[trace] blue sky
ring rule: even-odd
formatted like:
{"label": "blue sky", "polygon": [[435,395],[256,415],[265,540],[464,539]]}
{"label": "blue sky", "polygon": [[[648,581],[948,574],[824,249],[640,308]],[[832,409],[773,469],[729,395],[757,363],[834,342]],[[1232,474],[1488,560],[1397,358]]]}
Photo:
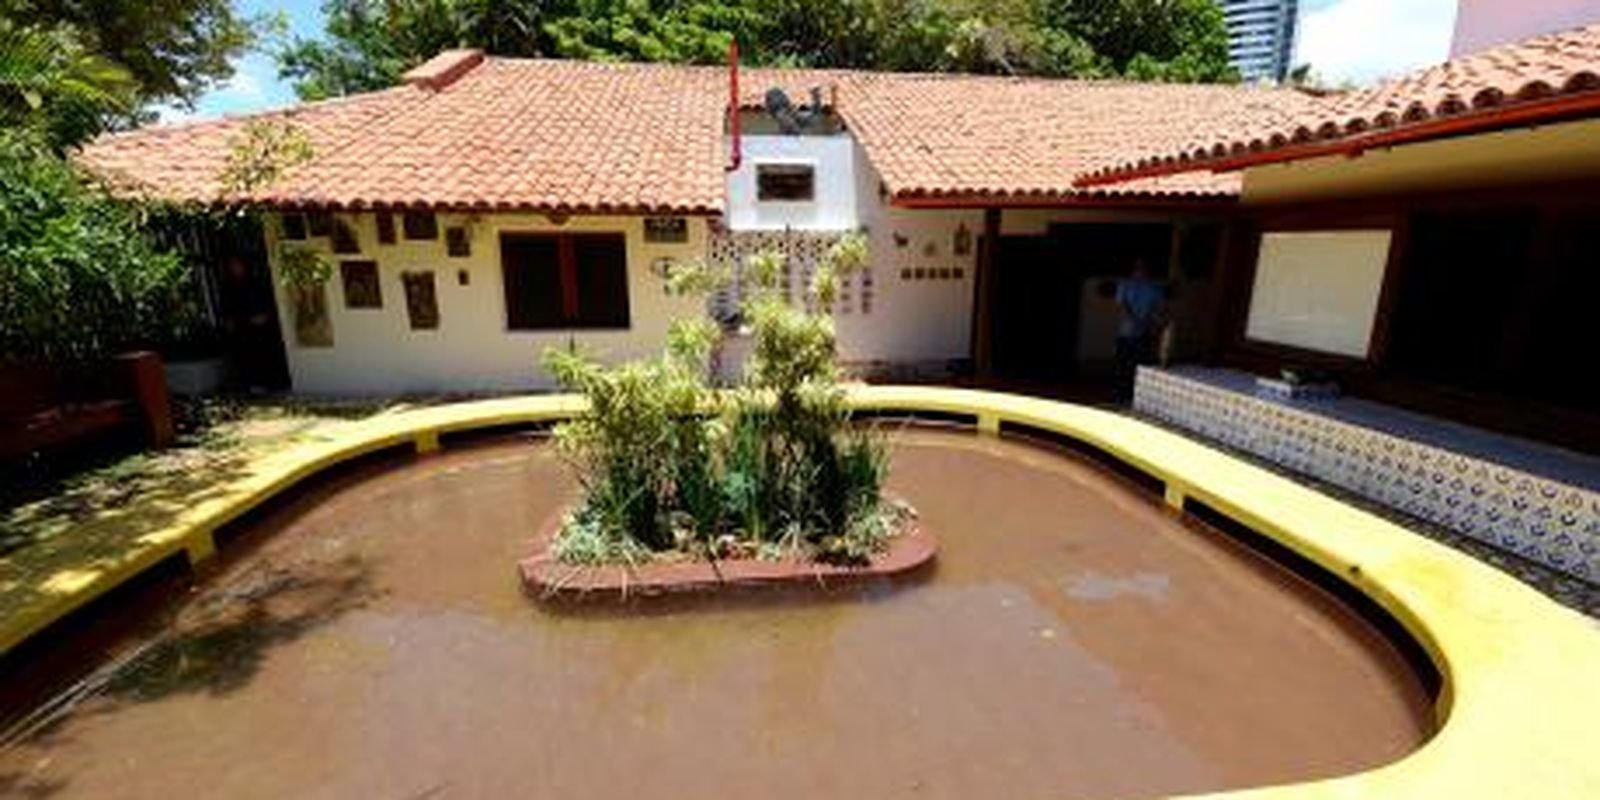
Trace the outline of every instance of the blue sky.
{"label": "blue sky", "polygon": [[[1301,27],[1296,62],[1310,62],[1318,75],[1326,81],[1365,83],[1443,60],[1447,55],[1454,22],[1456,0],[1302,0]],[[276,63],[267,53],[253,53],[240,58],[234,78],[201,97],[194,110],[162,109],[163,119],[205,118],[290,105],[295,99],[292,89],[277,76]],[[321,0],[234,0],[239,8],[248,14],[283,12],[292,35],[315,38],[322,30]]]}
{"label": "blue sky", "polygon": [[[162,119],[207,118],[291,105],[297,99],[288,82],[278,79],[276,61],[266,52],[254,52],[241,57],[235,64],[236,71],[232,79],[199,98],[194,109],[161,109]],[[249,15],[281,13],[288,26],[287,35],[311,38],[320,37],[323,27],[322,0],[234,0],[236,8]]]}

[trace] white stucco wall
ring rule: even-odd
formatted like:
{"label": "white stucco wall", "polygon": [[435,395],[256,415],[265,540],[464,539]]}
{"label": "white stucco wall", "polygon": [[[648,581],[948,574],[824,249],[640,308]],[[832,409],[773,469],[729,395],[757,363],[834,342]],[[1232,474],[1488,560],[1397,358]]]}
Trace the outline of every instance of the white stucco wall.
{"label": "white stucco wall", "polygon": [[[970,357],[974,270],[983,221],[980,210],[913,210],[890,207],[880,197],[880,179],[858,146],[851,149],[855,167],[855,204],[869,240],[875,295],[872,313],[840,316],[838,323],[841,358],[848,362],[922,363],[962,359]],[[902,276],[902,270],[960,269],[960,279],[910,279]],[[955,234],[963,224],[970,235],[971,246],[965,256],[954,253]]]}
{"label": "white stucco wall", "polygon": [[[361,244],[362,254],[333,256],[325,237],[293,244],[319,248],[335,260],[376,260],[381,283],[382,309],[347,309],[338,272],[326,287],[335,345],[327,348],[300,346],[296,340],[291,309],[281,286],[277,291],[293,390],[310,394],[365,395],[409,392],[518,390],[548,388],[553,384],[537,364],[541,349],[573,340],[613,361],[658,353],[672,318],[700,312],[698,300],[669,296],[649,267],[656,258],[694,259],[704,251],[706,221],[691,217],[687,244],[645,244],[640,217],[575,217],[558,227],[541,215],[484,215],[472,218],[472,256],[454,259],[445,253],[444,229],[470,219],[466,215],[438,214],[440,237],[435,241],[398,241],[391,245],[378,245],[373,214],[340,215],[353,224]],[[628,284],[631,326],[626,330],[586,331],[507,331],[499,239],[501,232],[620,232],[626,235]],[[401,272],[433,269],[440,316],[439,329],[412,331],[409,326]],[[275,287],[279,286],[276,258],[278,225],[267,225]],[[458,284],[458,269],[467,272],[469,285]]]}
{"label": "white stucco wall", "polygon": [[[749,135],[741,137],[743,157],[740,168],[729,175],[727,181],[727,223],[731,230],[780,230],[786,228],[805,230],[851,230],[859,225],[855,174],[857,163],[853,141],[848,135],[793,136],[779,135]],[[762,163],[807,164],[815,170],[815,196],[811,202],[757,201],[756,182],[757,167]]]}

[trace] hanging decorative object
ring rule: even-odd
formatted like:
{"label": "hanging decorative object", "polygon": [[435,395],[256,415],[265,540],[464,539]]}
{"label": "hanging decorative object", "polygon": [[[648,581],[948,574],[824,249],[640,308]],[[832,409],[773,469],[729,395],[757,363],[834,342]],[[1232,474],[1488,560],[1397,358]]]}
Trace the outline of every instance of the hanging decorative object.
{"label": "hanging decorative object", "polygon": [[329,314],[325,284],[295,285],[288,287],[294,312],[294,325],[297,344],[302,347],[332,347],[334,343],[331,319]]}
{"label": "hanging decorative object", "polygon": [[425,271],[409,271],[401,274],[406,300],[408,318],[411,330],[431,330],[439,328],[439,315],[433,270]]}
{"label": "hanging decorative object", "polygon": [[381,285],[377,263],[369,260],[362,261],[341,261],[339,266],[346,309],[382,309]]}
{"label": "hanging decorative object", "polygon": [[471,257],[471,228],[465,225],[446,227],[446,247],[447,255],[451,257]]}
{"label": "hanging decorative object", "polygon": [[970,255],[972,246],[972,233],[964,223],[960,223],[954,233],[952,244],[952,253],[957,256],[965,256]]}
{"label": "hanging decorative object", "polygon": [[893,240],[897,248],[904,249],[909,243],[909,238],[899,232],[895,232],[893,235]]}

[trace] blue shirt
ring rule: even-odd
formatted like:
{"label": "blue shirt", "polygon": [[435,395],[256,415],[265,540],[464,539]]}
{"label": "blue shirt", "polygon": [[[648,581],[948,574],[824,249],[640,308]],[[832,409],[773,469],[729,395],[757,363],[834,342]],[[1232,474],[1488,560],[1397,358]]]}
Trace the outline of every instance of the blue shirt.
{"label": "blue shirt", "polygon": [[1165,306],[1165,287],[1161,282],[1150,278],[1129,277],[1118,282],[1115,298],[1122,312],[1118,327],[1118,337],[1141,337],[1153,334],[1161,320]]}

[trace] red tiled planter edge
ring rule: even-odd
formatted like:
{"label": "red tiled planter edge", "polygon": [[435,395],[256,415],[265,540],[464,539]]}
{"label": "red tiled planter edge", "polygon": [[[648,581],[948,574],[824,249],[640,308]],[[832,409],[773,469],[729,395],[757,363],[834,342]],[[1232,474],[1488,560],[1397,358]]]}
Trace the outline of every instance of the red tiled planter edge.
{"label": "red tiled planter edge", "polygon": [[933,561],[939,548],[936,538],[914,522],[892,539],[889,548],[862,566],[840,566],[809,561],[742,559],[733,560],[653,563],[631,568],[622,566],[580,567],[559,564],[547,552],[551,536],[541,537],[538,552],[519,562],[518,569],[526,594],[539,599],[571,599],[588,596],[600,599],[710,591],[738,587],[810,583],[821,586],[908,573]]}

